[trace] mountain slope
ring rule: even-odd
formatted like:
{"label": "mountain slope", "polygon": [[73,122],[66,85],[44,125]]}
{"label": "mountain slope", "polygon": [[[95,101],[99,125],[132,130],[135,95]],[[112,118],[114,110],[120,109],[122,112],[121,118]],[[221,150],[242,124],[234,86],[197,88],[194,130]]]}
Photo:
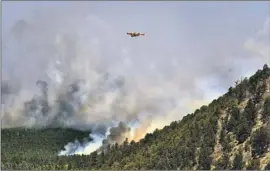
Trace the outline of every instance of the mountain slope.
{"label": "mountain slope", "polygon": [[[87,156],[68,156],[48,158],[41,160],[32,161],[28,158],[15,162],[7,159],[1,164],[2,168],[15,168],[19,165],[25,169],[123,169],[182,169],[251,169],[270,169],[270,161],[270,69],[266,64],[262,70],[258,70],[252,77],[240,81],[235,88],[229,88],[229,92],[217,99],[207,106],[203,106],[193,113],[186,116],[180,121],[173,122],[168,126],[151,134],[147,134],[144,139],[140,140],[138,143],[125,141],[122,145],[116,144],[108,147],[107,152],[99,154],[95,152]],[[2,161],[4,156],[10,155],[2,152]],[[2,141],[7,139],[2,135]]]}

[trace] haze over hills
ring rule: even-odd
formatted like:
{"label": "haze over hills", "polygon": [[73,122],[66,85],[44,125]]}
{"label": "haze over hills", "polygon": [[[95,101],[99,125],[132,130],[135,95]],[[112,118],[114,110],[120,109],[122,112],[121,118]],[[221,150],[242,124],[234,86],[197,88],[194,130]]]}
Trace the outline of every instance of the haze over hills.
{"label": "haze over hills", "polygon": [[12,128],[2,129],[2,151],[1,155],[2,159],[1,168],[6,169],[115,169],[204,169],[246,169],[250,170],[259,169],[270,169],[270,69],[266,64],[262,70],[258,70],[254,76],[242,80],[233,88],[229,88],[228,92],[219,98],[214,100],[207,106],[203,106],[191,114],[186,115],[181,121],[175,121],[161,129],[147,135],[137,143],[133,141],[129,142],[126,139],[123,144],[116,144],[107,146],[101,151],[94,152],[89,155],[58,156],[57,154],[64,146],[68,142],[72,139],[76,139],[83,143],[89,141],[85,139],[89,133],[85,132],[61,129],[43,129],[39,130],[18,128]]}
{"label": "haze over hills", "polygon": [[[3,144],[3,168],[69,169],[73,168],[118,168],[210,168],[220,167],[225,168],[233,167],[234,154],[227,142],[236,148],[236,140],[248,148],[258,148],[252,146],[254,132],[250,133],[250,128],[261,127],[260,122],[254,126],[254,118],[245,113],[254,113],[256,105],[256,112],[266,111],[253,96],[260,97],[258,85],[263,91],[268,84],[266,66],[259,78],[266,81],[262,83],[256,79],[252,79],[242,81],[243,85],[228,93],[212,103],[208,108],[202,107],[199,111],[194,111],[225,93],[235,80],[244,77],[248,77],[265,64],[270,64],[270,50],[269,31],[270,25],[268,2],[203,2],[116,2],[77,2],[73,1],[53,2],[3,2],[3,45],[1,93],[2,111],[1,123]],[[228,113],[224,120],[234,127],[222,132],[220,127],[219,113]],[[134,39],[125,34],[129,31],[147,32],[147,36]],[[219,144],[215,145],[212,136],[219,135],[218,131],[227,135]],[[243,152],[243,161],[253,161],[254,168],[258,166],[258,160],[251,160],[250,152]],[[242,98],[253,101],[246,105],[253,109],[242,113],[246,108]],[[64,155],[83,154],[89,156],[66,156]],[[233,113],[240,113],[233,119],[229,118]],[[261,162],[269,159],[259,156]],[[267,104],[265,97],[259,102]],[[258,149],[266,156],[265,149]],[[247,165],[237,164],[241,167],[252,167]],[[263,130],[261,138],[267,137]],[[245,124],[237,123],[240,118]],[[97,155],[101,150],[107,153]],[[241,161],[240,153],[236,161]],[[186,158],[191,154],[197,157]],[[187,116],[191,111],[196,114]],[[263,94],[268,94],[267,87]],[[125,144],[120,149],[118,144]],[[238,112],[236,106],[242,109]],[[268,123],[264,119],[261,123]],[[266,166],[261,163],[260,168]],[[162,128],[172,123],[169,127]],[[246,93],[241,91],[247,89]],[[224,105],[228,107],[228,112]]]}
{"label": "haze over hills", "polygon": [[[227,87],[233,84],[236,79],[248,75],[264,64],[269,62],[269,42],[265,38],[269,37],[269,20],[265,14],[265,8],[259,2],[258,7],[264,8],[246,22],[246,15],[229,16],[222,10],[212,10],[213,16],[206,12],[211,7],[211,3],[199,4],[175,2],[168,3],[156,2],[152,3],[146,2],[112,2],[108,3],[86,2],[78,3],[74,2],[40,3],[36,2],[10,3],[6,2],[4,6],[3,51],[3,108],[2,127],[46,127],[47,125],[62,126],[71,128],[96,130],[104,135],[108,127],[115,126],[120,120],[130,125],[138,124],[142,126],[134,135],[136,140],[142,138],[146,133],[162,127],[176,119],[180,119],[186,114],[226,92]],[[150,34],[142,39],[131,39],[125,35],[127,30],[142,31],[150,31]],[[241,7],[244,14],[253,12],[248,3]],[[236,12],[242,3],[224,7]],[[215,9],[223,9],[222,3],[212,5]],[[18,7],[16,3],[25,7],[17,10],[4,10]],[[218,16],[229,20],[225,24],[221,20],[217,20]],[[202,7],[202,11],[197,11],[198,7]],[[133,15],[140,12],[142,16]],[[208,19],[210,23],[202,23]],[[116,11],[122,11],[124,15]]]}

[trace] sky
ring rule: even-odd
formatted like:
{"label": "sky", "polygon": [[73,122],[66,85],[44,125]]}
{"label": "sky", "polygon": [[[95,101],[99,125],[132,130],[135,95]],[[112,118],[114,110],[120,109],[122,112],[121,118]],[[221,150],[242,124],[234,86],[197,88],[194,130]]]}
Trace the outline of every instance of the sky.
{"label": "sky", "polygon": [[[115,37],[119,35],[119,39],[124,39],[123,33],[129,31],[148,32],[148,39],[142,41],[146,42],[140,46],[141,51],[147,51],[147,49],[163,48],[163,54],[159,55],[169,54],[173,55],[181,53],[186,54],[197,55],[191,53],[199,53],[202,59],[204,55],[212,55],[213,51],[221,51],[230,48],[230,51],[235,53],[246,39],[260,29],[265,20],[269,15],[270,7],[269,2],[245,2],[241,1],[237,2],[187,2],[175,1],[167,2],[163,1],[149,2],[123,2],[119,1],[111,2],[84,2],[60,1],[56,2],[44,1],[39,2],[35,1],[15,2],[4,1],[3,4],[3,36],[7,34],[10,27],[18,20],[22,18],[30,18],[34,16],[36,11],[43,10],[50,10],[57,9],[69,11],[69,15],[77,15],[73,13],[82,13],[82,11],[96,15],[113,30]],[[197,48],[196,52],[192,49]]]}
{"label": "sky", "polygon": [[[49,85],[49,100],[51,104],[59,93],[68,85],[79,79],[86,82],[85,92],[81,96],[94,91],[100,86],[104,73],[108,73],[115,79],[122,78],[124,82],[124,90],[98,90],[103,100],[99,101],[90,109],[84,106],[85,113],[79,116],[72,116],[76,123],[89,123],[116,120],[122,120],[127,121],[134,116],[140,118],[143,113],[156,113],[149,116],[152,120],[151,130],[183,116],[226,92],[240,76],[249,76],[266,63],[270,64],[269,40],[270,2],[244,1],[238,2],[212,1],[202,2],[194,1],[190,2],[178,1],[135,2],[135,1],[103,2],[47,1],[40,1],[14,2],[4,1],[2,8],[3,39],[2,78],[10,84],[17,86],[16,99],[8,110],[17,111],[22,108],[23,102],[31,99],[37,93],[35,80],[45,80]],[[24,122],[21,116],[7,114],[4,119],[7,123]],[[147,33],[144,37],[131,38],[125,33],[131,31]],[[104,86],[111,87],[105,80]]]}

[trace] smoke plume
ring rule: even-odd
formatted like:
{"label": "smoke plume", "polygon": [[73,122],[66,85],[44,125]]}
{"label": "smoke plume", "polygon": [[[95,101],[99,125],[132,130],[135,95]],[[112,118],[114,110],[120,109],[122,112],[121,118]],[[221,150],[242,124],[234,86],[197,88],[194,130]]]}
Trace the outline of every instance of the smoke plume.
{"label": "smoke plume", "polygon": [[[225,50],[217,50],[213,48],[209,48],[207,53],[195,52],[197,44],[187,39],[183,42],[175,41],[174,36],[181,40],[189,33],[184,30],[178,30],[169,43],[169,39],[160,35],[167,30],[161,30],[169,27],[173,28],[174,24],[167,20],[162,24],[151,27],[151,24],[143,23],[141,28],[148,32],[146,36],[132,39],[126,36],[127,28],[122,26],[131,19],[125,20],[124,15],[114,17],[123,19],[123,24],[111,22],[110,17],[106,17],[96,11],[86,1],[74,6],[75,2],[66,2],[71,4],[60,8],[47,7],[34,12],[30,17],[21,18],[8,29],[4,30],[3,42],[2,79],[1,87],[2,109],[2,128],[13,127],[66,127],[84,130],[91,128],[93,141],[81,144],[77,141],[67,144],[65,151],[60,152],[60,155],[89,153],[110,144],[123,142],[127,138],[138,141],[147,133],[164,126],[174,120],[179,120],[186,114],[203,105],[224,92],[238,78],[250,70],[250,65],[255,70],[269,59],[269,44],[262,44],[260,39],[251,38],[244,46],[258,53],[258,49],[262,50],[261,58],[256,54],[249,58],[242,54],[248,53],[244,48],[236,52],[240,55],[233,55],[235,51],[231,52],[224,46]],[[269,19],[260,36],[269,36]],[[162,17],[171,18],[172,13],[167,10]],[[144,20],[155,21],[156,16],[150,16]],[[132,18],[138,22],[142,19]],[[253,61],[257,61],[256,66]]]}

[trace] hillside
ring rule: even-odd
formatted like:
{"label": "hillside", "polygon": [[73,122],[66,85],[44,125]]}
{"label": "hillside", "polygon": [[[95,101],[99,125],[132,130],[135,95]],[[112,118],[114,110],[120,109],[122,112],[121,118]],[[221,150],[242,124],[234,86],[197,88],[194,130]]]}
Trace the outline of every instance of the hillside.
{"label": "hillside", "polygon": [[[251,170],[258,169],[270,169],[270,69],[266,64],[262,70],[258,70],[255,74],[248,79],[246,78],[242,80],[233,88],[231,87],[226,94],[213,101],[207,106],[203,106],[191,114],[186,115],[182,120],[173,122],[168,126],[151,134],[147,134],[145,138],[136,143],[127,141],[121,145],[116,144],[108,147],[108,152],[99,154],[95,152],[90,155],[76,156],[65,156],[59,157],[55,155],[72,137],[70,134],[55,131],[47,132],[43,130],[36,131],[17,129],[2,129],[2,150],[1,154],[2,160],[2,169],[81,169],[90,169],[92,170],[101,169],[105,170],[110,169],[124,170],[139,169],[164,169],[173,170],[178,169],[183,170],[198,169],[205,170],[214,169],[218,170],[225,169],[247,169]],[[75,133],[71,135],[79,134],[83,137],[88,134]]]}
{"label": "hillside", "polygon": [[[29,162],[30,163],[37,160],[55,160],[55,156],[57,156],[58,152],[68,143],[76,139],[81,142],[85,140],[90,138],[89,136],[90,132],[86,132],[69,129],[54,128],[42,129],[43,130],[37,129],[12,128],[8,129],[1,129],[1,150],[2,168],[7,168],[20,169],[21,167],[25,167],[31,169],[31,167],[26,167],[24,164]],[[25,160],[27,162],[21,162]]]}

